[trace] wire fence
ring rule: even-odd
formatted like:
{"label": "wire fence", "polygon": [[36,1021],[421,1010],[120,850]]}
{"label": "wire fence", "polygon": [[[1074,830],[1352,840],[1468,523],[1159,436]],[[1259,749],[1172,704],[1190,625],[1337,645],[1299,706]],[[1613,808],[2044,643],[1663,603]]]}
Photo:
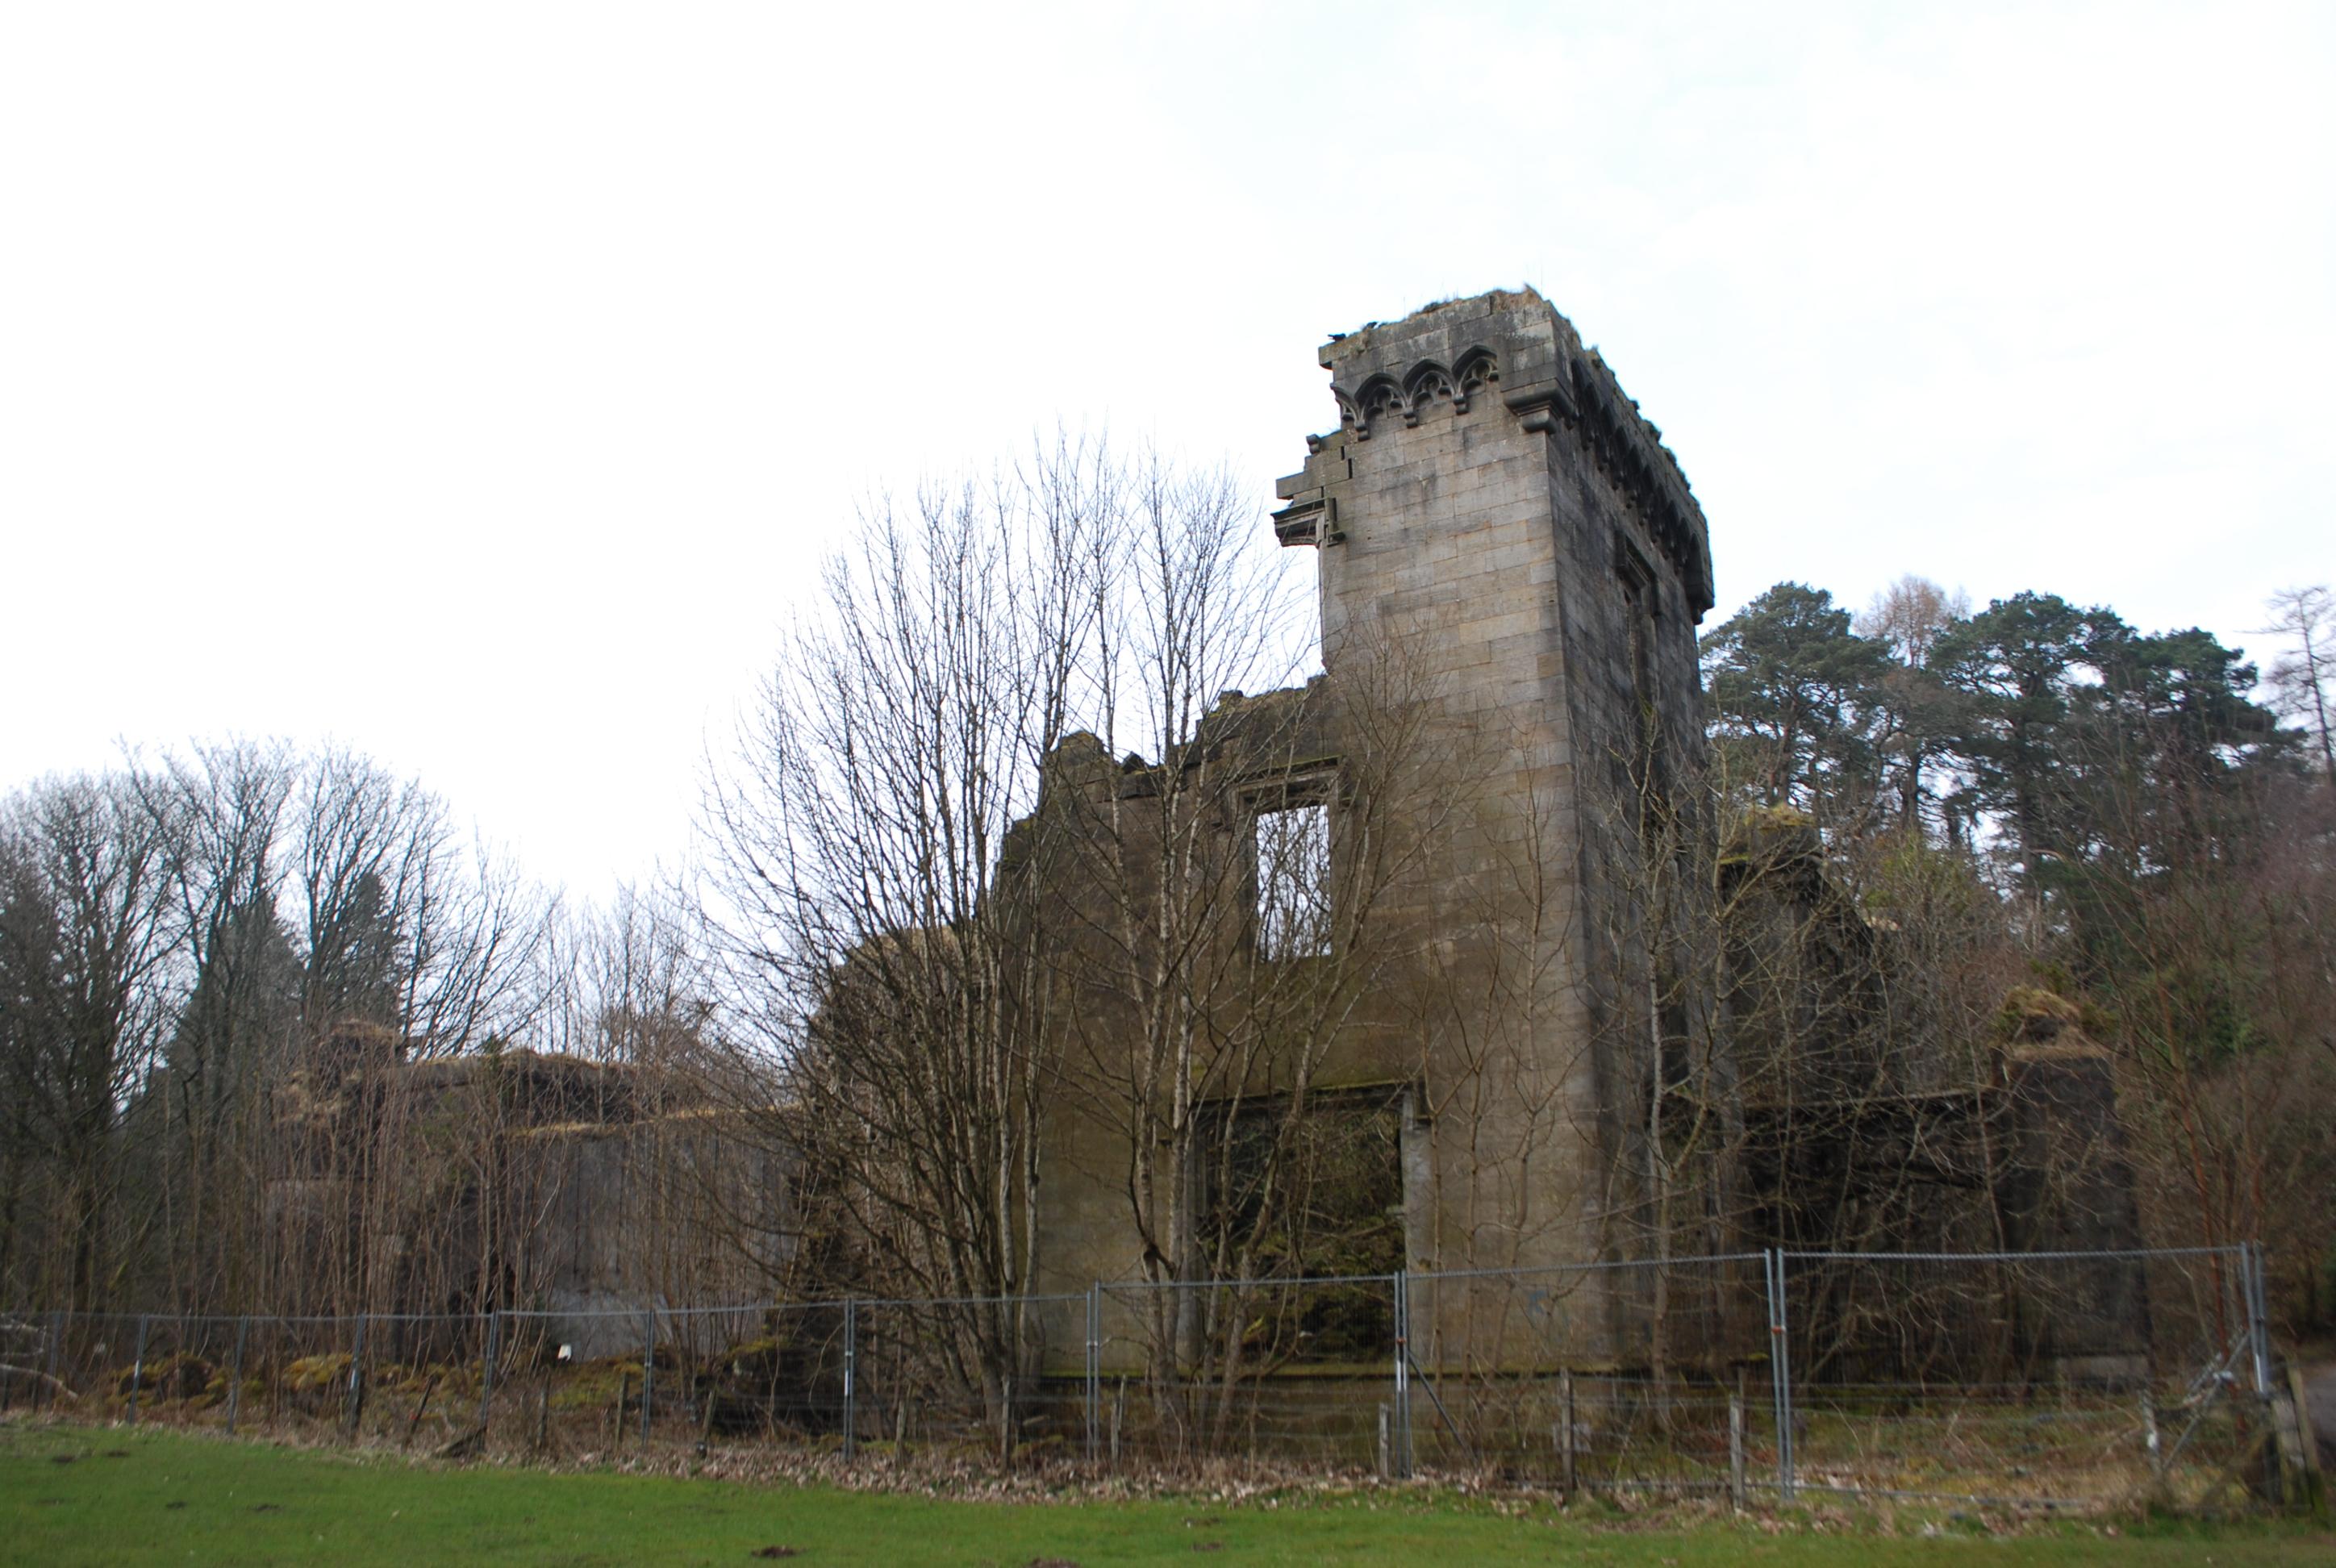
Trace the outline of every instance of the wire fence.
{"label": "wire fence", "polygon": [[2090,1506],[2143,1496],[2192,1507],[2250,1491],[2273,1384],[2258,1247],[2051,1254],[1864,1254],[1773,1251],[1540,1269],[1179,1283],[1097,1282],[1082,1294],[952,1300],[881,1300],[336,1317],[39,1312],[0,1313],[0,1407],[467,1454],[605,1458],[631,1452],[783,1450],[828,1455],[845,1466],[944,1460],[1114,1470],[1222,1469],[1484,1478],[1512,1485],[1701,1493],[1746,1501],[1820,1493]]}

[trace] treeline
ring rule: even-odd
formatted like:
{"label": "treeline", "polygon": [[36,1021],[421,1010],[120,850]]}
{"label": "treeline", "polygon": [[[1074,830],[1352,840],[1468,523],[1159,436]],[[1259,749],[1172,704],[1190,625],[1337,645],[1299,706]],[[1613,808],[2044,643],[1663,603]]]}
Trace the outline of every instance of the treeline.
{"label": "treeline", "polygon": [[1714,786],[1726,813],[1757,808],[1801,813],[1821,832],[1829,864],[1872,919],[1898,929],[1957,921],[1952,943],[1906,929],[1906,942],[1964,969],[2018,975],[2081,1008],[2085,1033],[2115,1052],[2122,1108],[2151,1240],[2164,1245],[2265,1241],[2301,1313],[2321,1319],[2336,1309],[2336,1255],[2324,1224],[2336,1192],[2336,765],[2328,705],[2336,667],[2336,609],[2324,588],[2282,592],[2270,605],[2282,655],[2268,675],[2203,629],[2142,632],[2109,608],[2027,591],[1975,609],[1928,581],[1907,578],[1854,615],[1820,588],[1778,583],[1702,638]]}
{"label": "treeline", "polygon": [[632,1056],[660,1034],[644,1019],[677,1015],[671,973],[629,899],[609,914],[572,909],[481,842],[438,795],[350,750],[238,742],[131,759],[104,774],[44,779],[0,802],[0,1300],[86,1308],[171,1304],[186,1309],[386,1306],[390,1281],[368,1279],[413,1227],[378,1202],[345,1206],[318,1196],[359,1185],[398,1193],[405,1210],[431,1186],[430,1173],[381,1171],[382,1067],[396,1063],[488,1058],[523,1046],[604,1059]]}
{"label": "treeline", "polygon": [[[1199,825],[1239,816],[1250,775],[1212,764],[1212,731],[1239,718],[1251,754],[1298,747],[1306,711],[1218,698],[1287,679],[1273,599],[1241,552],[1262,536],[1229,483],[1066,447],[989,491],[934,495],[877,519],[774,674],[704,813],[698,869],[651,898],[581,911],[495,855],[430,791],[351,751],[251,743],[202,745],[23,787],[0,805],[0,1301],[90,1308],[384,1310],[524,1304],[550,1265],[519,1260],[556,1196],[517,1159],[529,1130],[670,1118],[715,1140],[641,1160],[687,1170],[689,1227],[634,1216],[668,1245],[645,1290],[690,1300],[715,1271],[826,1271],[803,1289],[1002,1297],[1027,1288],[1043,1099],[1073,1093],[1154,1162],[1132,1174],[1129,1213],[1163,1278],[1243,1272],[1297,1251],[1296,1224],[1268,1201],[1212,1206],[1195,1172],[1231,1145],[1207,1076],[1305,1077],[1327,1054],[1342,1017],[1419,934],[1361,917],[1436,826],[1402,801],[1461,799],[1465,764],[1426,755],[1399,661],[1344,696],[1348,771],[1369,771],[1339,820],[1345,852],[1314,960],[1264,990],[1225,939],[1252,915],[1243,866],[1193,877]],[[1729,822],[1805,823],[1859,922],[1891,934],[1886,982],[1931,993],[1894,1012],[1973,1047],[2013,988],[2057,994],[2113,1057],[2147,1238],[2159,1245],[2264,1240],[2293,1312],[2326,1320],[2336,1289],[2324,1215],[2336,1202],[2336,753],[2328,730],[2336,621],[2324,589],[2282,594],[2272,678],[2203,630],[2144,633],[2107,609],[2029,592],[1978,608],[1910,579],[1857,614],[1799,583],[1773,587],[1702,639],[1717,856],[1662,855],[1663,874],[1725,877]],[[814,1198],[783,1248],[712,1167],[725,1159],[793,1164]],[[1134,807],[1111,788],[1032,821],[1041,768],[1116,778],[1129,755],[1187,759]],[[1737,975],[1734,1029],[1799,1029],[1806,980],[1781,969],[1768,1006]],[[533,1054],[625,1070],[444,1074]],[[1311,1157],[1296,1109],[1271,1124],[1273,1169]],[[1009,1368],[1017,1326],[977,1324],[978,1360]],[[1078,975],[1025,971],[1048,950],[1081,954]],[[1127,1009],[1051,1001],[1067,979]]]}

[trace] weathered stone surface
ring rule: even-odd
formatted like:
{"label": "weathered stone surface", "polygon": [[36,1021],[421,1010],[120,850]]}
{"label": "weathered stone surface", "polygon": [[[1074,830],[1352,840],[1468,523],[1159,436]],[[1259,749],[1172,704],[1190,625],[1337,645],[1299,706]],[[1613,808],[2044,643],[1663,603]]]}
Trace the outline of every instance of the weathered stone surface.
{"label": "weathered stone surface", "polygon": [[[1449,302],[1331,339],[1320,351],[1339,422],[1278,485],[1277,537],[1318,551],[1325,674],[1314,687],[1221,703],[1194,748],[1256,778],[1335,771],[1350,816],[1385,791],[1376,832],[1416,833],[1366,919],[1385,951],[1306,1079],[1309,1094],[1405,1092],[1399,1178],[1406,1261],[1412,1271],[1558,1269],[1782,1246],[1981,1248],[2010,1221],[2015,1246],[2131,1246],[2138,1236],[2107,1071],[2094,1059],[2011,1057],[1975,1078],[1969,1056],[1900,1028],[1877,991],[1892,953],[1827,872],[1815,831],[1786,822],[1744,823],[1717,863],[1732,913],[1717,920],[1710,823],[1698,820],[1704,729],[1695,626],[1714,602],[1708,527],[1676,462],[1600,357],[1529,289]],[[1767,1329],[1722,1301],[1757,1301],[1758,1281],[1706,1274],[1704,1300],[1645,1269],[1556,1274],[1538,1295],[1510,1281],[1419,1286],[1410,1349],[1429,1365],[1720,1365],[1766,1352]],[[1092,1281],[1208,1277],[1205,1259],[1143,1257],[1131,1206],[1132,1139],[1071,1094],[1053,1109],[1040,1200],[1045,1288],[1076,1292]],[[2146,1310],[2133,1271],[2107,1265],[2055,1287],[2067,1303],[2051,1352],[2072,1364],[2122,1355]],[[1047,787],[1090,808],[1160,788],[1167,769],[1127,769],[1067,745]],[[1393,667],[1425,738],[1416,765],[1372,769],[1372,684]],[[1078,998],[1085,1049],[1135,1024],[1106,985]],[[1240,867],[1240,809],[1219,812],[1205,864]],[[1789,975],[1795,994],[1745,1006],[1750,979]],[[1235,1087],[1250,1096],[1290,1091],[1270,1066]],[[1872,1164],[1886,1173],[1887,1203],[1843,1174]],[[1107,1329],[1106,1364],[1124,1366],[1141,1349]],[[1066,1315],[1049,1344],[1079,1342]],[[1152,1235],[1188,1235],[1154,1213]]]}
{"label": "weathered stone surface", "polygon": [[[1439,768],[1423,814],[1436,819],[1416,861],[1375,904],[1373,919],[1406,933],[1411,956],[1387,968],[1316,1078],[1319,1088],[1402,1079],[1416,1086],[1405,1138],[1404,1208],[1414,1270],[1527,1267],[1655,1255],[1673,1242],[1645,1180],[1656,982],[1680,1024],[1708,1013],[1692,981],[1653,974],[1663,941],[1645,930],[1660,865],[1642,838],[1640,785],[1694,768],[1704,743],[1694,626],[1713,601],[1706,523],[1669,453],[1562,316],[1530,290],[1446,303],[1324,345],[1338,428],[1310,440],[1304,469],[1279,482],[1278,536],[1318,550],[1327,687],[1351,691],[1373,665],[1398,657],[1425,704]],[[1067,1108],[1056,1118],[1043,1202],[1043,1265],[1055,1290],[1136,1276],[1123,1145],[1103,1125]],[[1611,1301],[1574,1314],[1587,1359],[1642,1359],[1630,1326],[1642,1320],[1618,1285]],[[1463,1293],[1442,1299],[1420,1339],[1465,1339],[1475,1331]]]}

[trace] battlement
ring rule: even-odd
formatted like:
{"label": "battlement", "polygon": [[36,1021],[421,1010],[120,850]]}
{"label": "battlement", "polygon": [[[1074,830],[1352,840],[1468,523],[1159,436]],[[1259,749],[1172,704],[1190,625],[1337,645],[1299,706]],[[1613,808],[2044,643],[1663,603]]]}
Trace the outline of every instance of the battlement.
{"label": "battlement", "polygon": [[[1172,756],[1112,758],[1091,737],[1074,737],[1049,761],[1048,797],[1066,812],[1147,799],[1192,814],[1169,816],[1186,883],[1222,873],[1237,904],[1220,935],[1230,982],[1209,992],[1221,1038],[1236,1039],[1257,999],[1325,1029],[1303,1071],[1310,1138],[1348,1147],[1368,1234],[1399,1213],[1401,1259],[1493,1257],[1538,1266],[1636,1254],[1663,1218],[1643,1182],[1656,1050],[1716,1036],[1708,964],[1674,964],[1646,891],[1660,884],[1673,914],[1701,888],[1671,889],[1661,813],[1698,810],[1691,779],[1705,749],[1695,621],[1712,602],[1704,518],[1662,442],[1570,323],[1535,292],[1516,289],[1451,300],[1332,339],[1319,350],[1338,424],[1309,443],[1305,471],[1280,482],[1275,528],[1284,543],[1316,546],[1322,674],[1303,691],[1223,695]],[[1124,1277],[1139,1265],[1121,1183],[1133,1147],[1122,1122],[1066,1106],[1042,1203],[1059,1281]],[[1571,1304],[1582,1357],[1618,1364],[1645,1351],[1630,1291],[1604,1281]],[[1494,1355],[1540,1354],[1457,1291],[1434,1306],[1435,1334],[1479,1334]],[[1122,996],[1082,999],[1082,1039],[1139,1038]],[[1298,954],[1267,933],[1293,930],[1291,911],[1336,926],[1331,947]],[[1163,883],[1149,845],[1111,877],[1148,901]],[[1472,1105],[1466,1141],[1429,1136],[1439,1106]],[[1296,1088],[1241,1065],[1240,1097]],[[1359,1121],[1319,1096],[1368,1089],[1375,1096]]]}
{"label": "battlement", "polygon": [[1319,350],[1340,417],[1338,432],[1310,439],[1307,470],[1280,481],[1277,492],[1290,504],[1274,516],[1277,532],[1284,544],[1338,544],[1338,484],[1352,472],[1350,448],[1389,431],[1410,430],[1440,414],[1464,415],[1491,402],[1504,409],[1524,433],[1572,434],[1638,514],[1650,538],[1675,566],[1691,611],[1698,617],[1714,604],[1708,525],[1676,459],[1594,349],[1585,348],[1570,321],[1528,287],[1431,305],[1402,319],[1335,336]]}

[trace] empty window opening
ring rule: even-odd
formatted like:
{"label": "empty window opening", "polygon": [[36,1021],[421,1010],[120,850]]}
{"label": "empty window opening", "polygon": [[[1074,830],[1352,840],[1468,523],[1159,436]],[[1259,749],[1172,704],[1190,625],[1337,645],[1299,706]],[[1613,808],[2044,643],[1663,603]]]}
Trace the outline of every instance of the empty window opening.
{"label": "empty window opening", "polygon": [[1202,1273],[1231,1278],[1339,1281],[1278,1290],[1249,1300],[1244,1331],[1251,1353],[1266,1361],[1369,1361],[1382,1359],[1392,1347],[1392,1321],[1384,1278],[1406,1266],[1403,1149],[1404,1087],[1385,1086],[1316,1092],[1299,1106],[1286,1096],[1270,1096],[1212,1108],[1220,1131],[1202,1144],[1198,1263]]}
{"label": "empty window opening", "polygon": [[1666,784],[1660,745],[1663,721],[1660,684],[1654,664],[1654,641],[1660,613],[1660,597],[1655,573],[1644,556],[1618,531],[1615,538],[1617,574],[1621,590],[1629,655],[1630,739],[1626,761],[1633,787],[1660,796]]}
{"label": "empty window opening", "polygon": [[1256,929],[1260,957],[1275,961],[1319,957],[1330,949],[1330,825],[1329,803],[1317,801],[1260,811],[1255,819],[1256,873]]}

